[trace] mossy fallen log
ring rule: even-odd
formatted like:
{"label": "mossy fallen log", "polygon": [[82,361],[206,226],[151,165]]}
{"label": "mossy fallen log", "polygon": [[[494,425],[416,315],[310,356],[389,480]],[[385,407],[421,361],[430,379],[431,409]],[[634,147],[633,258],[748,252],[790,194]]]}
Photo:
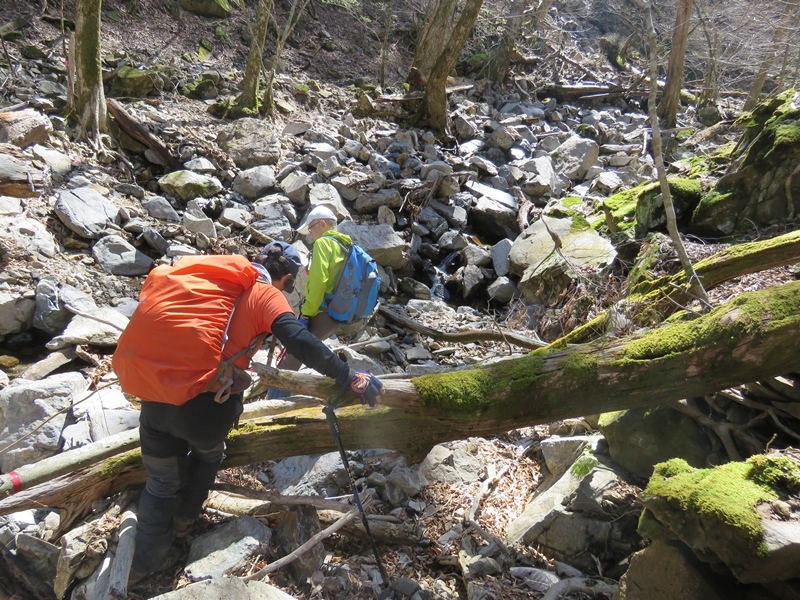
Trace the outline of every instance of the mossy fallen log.
{"label": "mossy fallen log", "polygon": [[[428,375],[408,380],[386,380],[386,394],[378,407],[348,406],[338,410],[345,447],[350,449],[376,447],[400,450],[412,462],[421,459],[433,445],[449,440],[501,433],[512,429],[582,415],[658,405],[797,370],[800,366],[800,281],[741,296],[692,321],[666,325],[634,337],[558,350],[541,349],[522,357],[467,370]],[[307,407],[249,422],[230,434],[224,467],[251,464],[284,457],[333,451],[336,447],[320,409]],[[30,507],[63,506],[73,515],[90,506],[92,500],[144,479],[138,451],[134,450],[67,475],[0,501],[0,515]],[[258,367],[262,379],[271,386],[325,398],[336,391],[328,378]]]}
{"label": "mossy fallen log", "polygon": [[[776,267],[794,264],[800,260],[800,230],[773,238],[732,246],[696,263],[695,270],[706,290],[710,290],[732,279]],[[673,275],[656,278],[643,278],[633,284],[624,302],[629,305],[640,305],[644,309],[633,317],[639,326],[650,325],[662,321],[693,300],[685,272],[681,271]],[[552,343],[550,347],[563,347],[567,345],[584,343],[602,336],[606,332],[611,313],[607,311]]]}

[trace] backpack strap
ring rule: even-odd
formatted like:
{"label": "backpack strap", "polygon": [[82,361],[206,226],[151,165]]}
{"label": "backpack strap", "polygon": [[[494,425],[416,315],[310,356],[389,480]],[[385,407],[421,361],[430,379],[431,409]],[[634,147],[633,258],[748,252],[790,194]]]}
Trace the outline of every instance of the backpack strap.
{"label": "backpack strap", "polygon": [[[333,240],[342,248],[345,253],[345,257],[341,268],[338,274],[335,282],[333,288],[334,293],[336,291],[340,283],[345,271],[346,264],[353,249],[354,244],[351,244],[349,247],[340,240],[335,237],[331,236],[327,236],[328,238]],[[331,294],[326,295],[331,297]]]}
{"label": "backpack strap", "polygon": [[[248,346],[227,359],[221,361],[219,367],[207,386],[206,391],[219,386],[214,398],[217,403],[224,403],[230,396],[233,390],[236,379],[236,361],[245,356],[250,359],[263,343],[269,333],[265,332],[254,337]],[[228,332],[237,307],[244,294],[244,291],[236,300],[223,333],[220,356],[224,355],[224,351],[228,341]],[[260,276],[255,283],[268,283],[268,281]],[[248,378],[250,377],[243,373]]]}

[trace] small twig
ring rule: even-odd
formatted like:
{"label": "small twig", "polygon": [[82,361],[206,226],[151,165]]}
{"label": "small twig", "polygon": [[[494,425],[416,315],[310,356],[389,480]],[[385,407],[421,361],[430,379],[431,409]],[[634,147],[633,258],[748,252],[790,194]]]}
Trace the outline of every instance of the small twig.
{"label": "small twig", "polygon": [[475,531],[490,543],[495,543],[501,550],[505,554],[509,555],[510,551],[507,545],[500,539],[483,529],[479,524],[474,521],[468,521],[469,528]]}
{"label": "small twig", "polygon": [[327,528],[314,535],[310,539],[286,556],[274,562],[267,565],[257,572],[241,578],[245,581],[260,579],[267,575],[276,571],[293,561],[308,551],[324,539],[329,537],[344,527],[360,515],[358,509],[354,509],[344,515],[333,524]]}
{"label": "small twig", "polygon": [[[465,521],[469,522],[473,521],[483,499],[488,496],[490,492],[499,479],[501,479],[510,468],[511,464],[508,464],[496,474],[484,480],[479,491],[465,517]],[[493,466],[491,470],[495,470]]]}

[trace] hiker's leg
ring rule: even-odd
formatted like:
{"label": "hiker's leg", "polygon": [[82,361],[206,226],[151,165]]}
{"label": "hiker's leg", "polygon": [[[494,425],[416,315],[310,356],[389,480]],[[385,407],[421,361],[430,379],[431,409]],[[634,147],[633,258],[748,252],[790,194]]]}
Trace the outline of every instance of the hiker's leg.
{"label": "hiker's leg", "polygon": [[217,472],[224,456],[225,445],[224,442],[209,450],[192,448],[187,462],[187,474],[186,485],[181,489],[179,506],[175,518],[184,525],[188,522],[193,522],[200,514],[209,492],[214,483]]}
{"label": "hiker's leg", "polygon": [[214,393],[206,393],[198,396],[179,408],[184,417],[174,431],[187,440],[190,450],[187,462],[186,476],[180,491],[180,501],[176,516],[180,521],[195,520],[202,510],[202,507],[215,480],[217,471],[224,457],[225,444],[224,440],[236,419],[241,414],[243,407],[241,394],[234,394],[224,403],[220,404],[214,401]]}
{"label": "hiker's leg", "polygon": [[178,503],[178,493],[180,486],[180,466],[178,457],[158,458],[142,454],[142,460],[150,476],[140,496],[138,507],[138,518],[134,556],[131,568],[135,571],[147,574],[158,570],[167,554],[174,538],[173,531],[173,519]]}
{"label": "hiker's leg", "polygon": [[141,573],[151,573],[161,566],[173,540],[173,517],[177,508],[179,491],[188,448],[187,442],[165,430],[176,416],[175,406],[154,402],[143,402],[140,417],[140,440],[143,464],[148,473],[148,478],[139,500],[136,542],[132,570]]}

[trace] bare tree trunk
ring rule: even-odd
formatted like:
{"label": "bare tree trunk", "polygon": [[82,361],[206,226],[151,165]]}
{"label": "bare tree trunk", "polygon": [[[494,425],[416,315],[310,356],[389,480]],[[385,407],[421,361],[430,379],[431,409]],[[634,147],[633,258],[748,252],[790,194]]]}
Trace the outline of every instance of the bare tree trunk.
{"label": "bare tree trunk", "polygon": [[703,33],[705,37],[708,49],[708,59],[701,92],[700,92],[697,103],[697,109],[715,104],[719,99],[719,65],[717,56],[719,49],[719,38],[718,31],[709,22],[703,12],[702,6],[698,5],[697,10]]}
{"label": "bare tree trunk", "polygon": [[771,46],[769,52],[762,62],[755,79],[748,93],[748,96],[742,109],[748,111],[753,109],[758,103],[763,88],[773,63],[781,48],[783,39],[787,31],[791,26],[792,20],[800,2],[800,0],[790,0],[786,5],[786,9],[785,16],[782,23],[776,26],[773,36]]}
{"label": "bare tree trunk", "polygon": [[433,129],[442,132],[447,131],[449,122],[447,107],[446,86],[447,78],[455,63],[477,19],[483,0],[468,0],[456,25],[446,47],[437,60],[431,72],[417,116],[417,122],[426,123]]}
{"label": "bare tree trunk", "polygon": [[[472,369],[418,377],[412,380],[385,380],[386,394],[377,409],[351,405],[339,410],[343,442],[348,449],[375,447],[400,450],[411,463],[422,459],[433,445],[449,440],[500,433],[516,428],[582,415],[670,403],[683,398],[701,396],[741,384],[795,371],[800,360],[800,280],[744,295],[694,320],[669,324],[634,337],[552,351],[534,352],[526,356]],[[94,499],[112,494],[146,478],[138,451],[130,451],[1,500],[0,514],[47,506],[63,507],[62,524],[86,514]],[[321,453],[337,449],[320,409],[310,409],[304,404],[303,408],[251,422],[228,435],[225,468],[295,455]],[[281,371],[255,365],[268,385],[324,398],[335,392],[332,382],[323,376]]]}
{"label": "bare tree trunk", "polygon": [[512,4],[510,8],[511,14],[506,20],[506,27],[502,38],[500,42],[493,52],[491,57],[484,71],[485,76],[498,84],[502,84],[506,77],[510,68],[512,52],[517,39],[519,38],[523,23],[524,13],[529,0],[513,0]]}
{"label": "bare tree trunk", "polygon": [[246,69],[242,86],[242,91],[236,103],[235,111],[245,114],[253,114],[258,112],[259,94],[259,82],[263,66],[263,50],[267,32],[270,12],[272,5],[272,0],[259,0],[257,8],[255,23],[252,33],[252,41],[248,57]]}
{"label": "bare tree trunk", "polygon": [[100,133],[107,130],[106,116],[107,116],[103,85],[101,63],[101,43],[100,39],[101,25],[101,8],[102,0],[78,0],[76,7],[76,32],[75,39],[76,73],[75,89],[76,99],[76,115],[80,125],[82,138],[98,142]]}
{"label": "bare tree trunk", "polygon": [[280,63],[280,59],[284,47],[310,0],[293,0],[290,12],[287,18],[285,25],[276,42],[276,50],[267,73],[267,81],[265,86],[263,106],[264,110],[267,114],[272,114],[274,108],[273,85],[275,76],[278,71]]}
{"label": "bare tree trunk", "polygon": [[680,94],[683,83],[683,74],[690,22],[693,9],[693,0],[680,0],[671,45],[665,86],[661,102],[658,107],[658,113],[662,118],[666,128],[675,127],[677,113],[680,102]]}
{"label": "bare tree trunk", "polygon": [[381,47],[381,57],[380,84],[381,88],[385,88],[385,73],[387,60],[389,36],[391,31],[392,19],[395,9],[396,0],[392,0],[387,6],[386,20],[384,26],[384,35]]}
{"label": "bare tree trunk", "polygon": [[[409,72],[417,74],[424,80],[428,78],[438,58],[443,52],[450,37],[457,5],[457,0],[438,0],[432,15],[418,43]],[[415,81],[408,81],[415,86]]]}
{"label": "bare tree trunk", "polygon": [[650,88],[649,107],[652,135],[652,144],[654,160],[656,165],[666,217],[668,231],[677,251],[680,261],[689,282],[690,288],[694,295],[708,306],[708,298],[700,279],[695,273],[694,268],[683,244],[677,226],[676,217],[663,160],[661,135],[658,117],[656,113],[658,64],[657,52],[658,48],[656,31],[653,22],[652,15],[651,0],[638,0],[639,5],[645,10],[646,24],[649,33],[650,51]]}

